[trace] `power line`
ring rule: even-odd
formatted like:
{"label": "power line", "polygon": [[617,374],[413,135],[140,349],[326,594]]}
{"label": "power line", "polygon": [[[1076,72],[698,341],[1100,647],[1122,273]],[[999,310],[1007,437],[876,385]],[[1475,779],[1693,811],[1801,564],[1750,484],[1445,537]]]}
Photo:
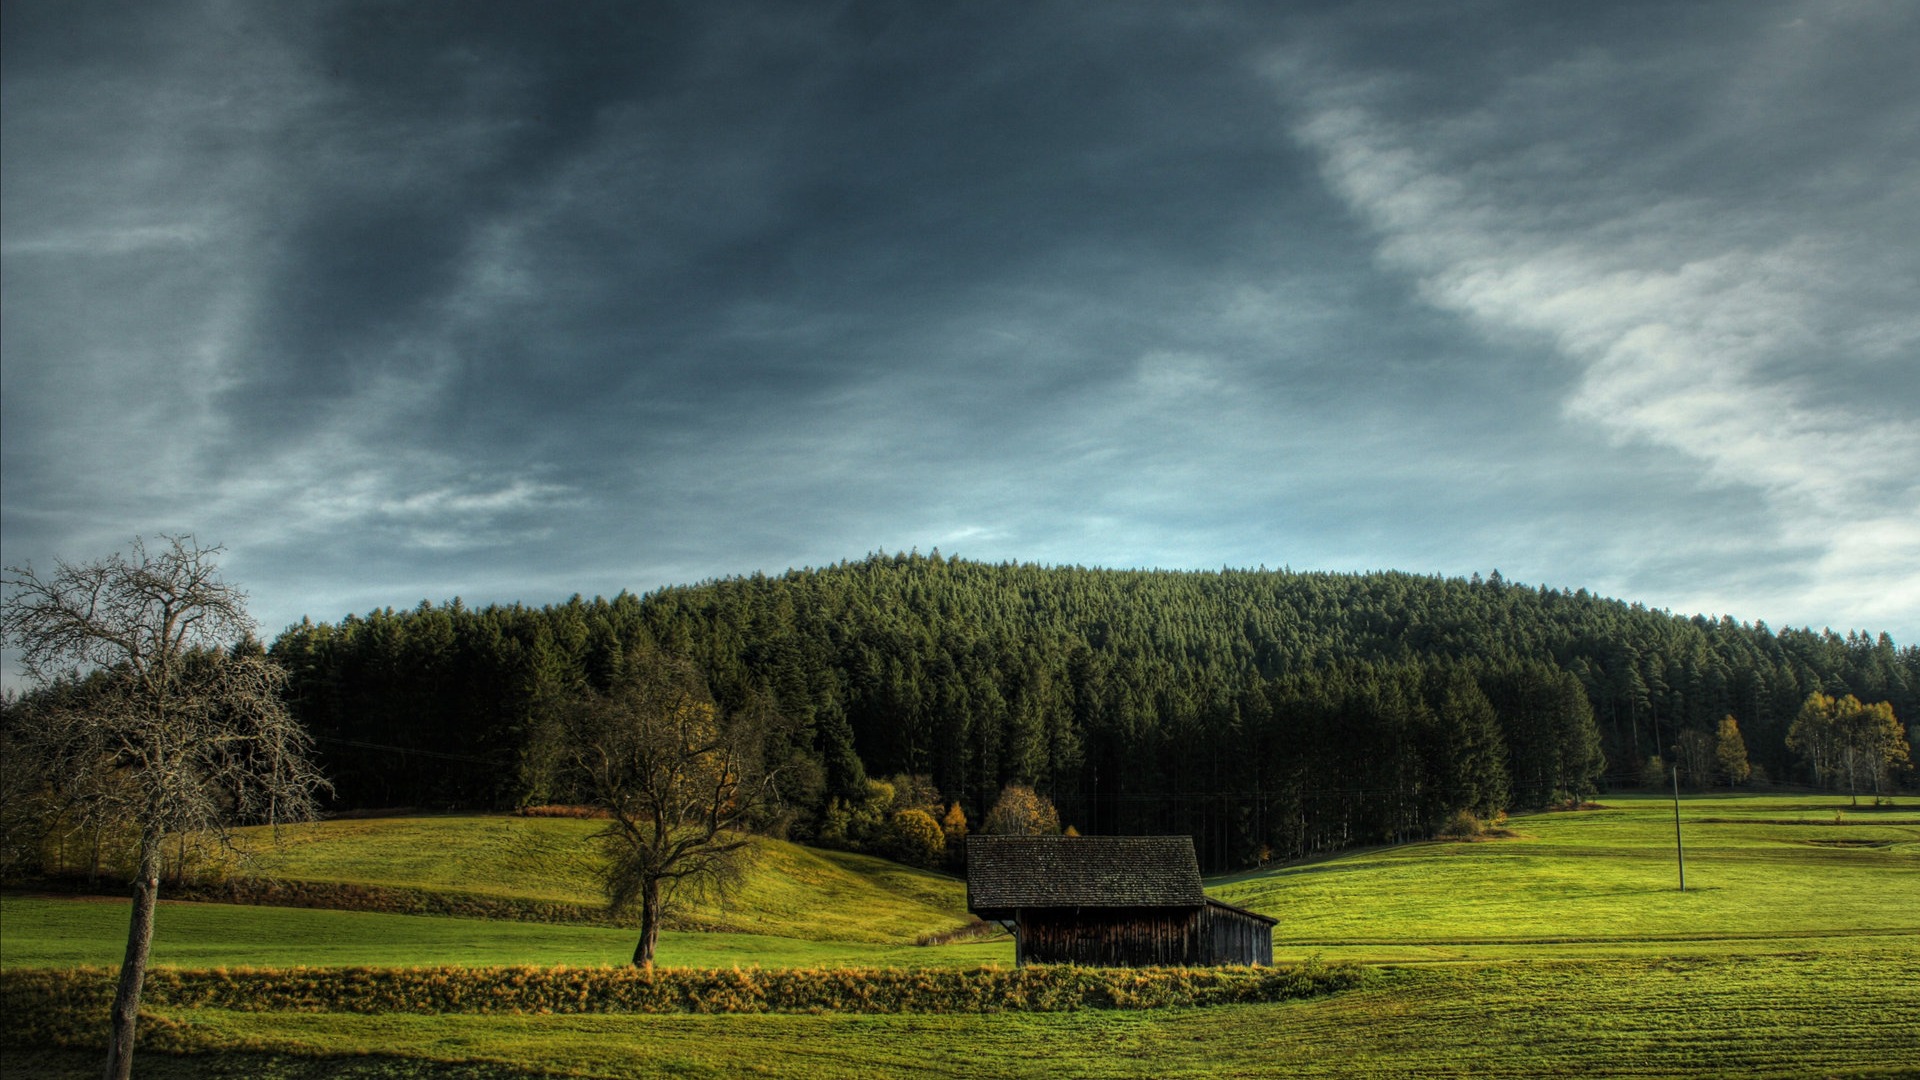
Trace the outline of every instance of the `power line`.
{"label": "power line", "polygon": [[497,760],[407,747],[322,736],[317,736],[316,741],[363,749],[378,750],[444,760],[464,762],[492,766],[497,766],[501,763]]}

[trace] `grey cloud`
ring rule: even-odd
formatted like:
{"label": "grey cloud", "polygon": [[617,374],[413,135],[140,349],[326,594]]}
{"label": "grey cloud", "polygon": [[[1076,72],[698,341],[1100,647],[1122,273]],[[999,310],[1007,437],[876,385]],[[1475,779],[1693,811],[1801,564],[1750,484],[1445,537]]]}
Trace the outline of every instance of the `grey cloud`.
{"label": "grey cloud", "polygon": [[[1680,451],[1705,464],[1704,481],[1755,486],[1774,503],[1771,526],[1739,555],[1749,561],[1768,547],[1819,551],[1817,584],[1799,586],[1825,604],[1850,591],[1849,619],[1902,619],[1920,603],[1920,431],[1910,419],[1915,383],[1884,364],[1912,338],[1913,317],[1903,306],[1876,306],[1889,268],[1900,281],[1920,281],[1920,259],[1883,238],[1920,223],[1920,162],[1882,163],[1883,184],[1872,204],[1877,230],[1859,232],[1860,192],[1824,192],[1809,178],[1832,163],[1832,117],[1844,117],[1852,142],[1872,145],[1885,130],[1910,131],[1920,109],[1879,95],[1859,101],[1852,79],[1836,79],[1815,109],[1803,104],[1788,117],[1809,118],[1810,148],[1790,122],[1757,117],[1747,99],[1783,100],[1812,90],[1805,72],[1790,65],[1776,78],[1712,53],[1666,71],[1670,83],[1684,71],[1702,91],[1680,129],[1617,107],[1616,89],[1631,96],[1648,61],[1586,55],[1557,58],[1463,112],[1410,125],[1368,83],[1315,72],[1311,59],[1284,68],[1313,85],[1300,135],[1323,152],[1328,180],[1380,234],[1386,262],[1417,277],[1430,301],[1485,325],[1541,335],[1583,371],[1567,402],[1569,416]],[[1824,37],[1822,66],[1831,66],[1850,38],[1888,33],[1836,11],[1823,19],[1754,27],[1742,54],[1765,57],[1807,48],[1780,38]],[[1760,137],[1794,146],[1806,159],[1772,171],[1721,153]],[[1724,544],[1693,541],[1703,565],[1728,559]],[[1862,460],[1850,434],[1871,426],[1877,454]],[[1696,604],[1726,599],[1707,585],[1687,597]],[[1834,407],[1833,386],[1854,388],[1848,407]],[[1775,588],[1769,598],[1791,608],[1794,588]]]}
{"label": "grey cloud", "polygon": [[[1621,337],[1595,310],[1643,318],[1658,281],[1701,281],[1688,311],[1722,310],[1751,266],[1710,260],[1743,251],[1780,266],[1741,306],[1785,321],[1741,376],[1819,419],[1849,411],[1893,425],[1917,395],[1911,254],[1870,227],[1910,221],[1911,77],[1895,64],[1906,25],[1849,24],[1824,5],[1480,5],[1452,18],[1427,5],[838,5],[176,5],[144,15],[25,2],[5,8],[5,530],[9,556],[104,551],[133,533],[188,526],[226,542],[268,625],[426,597],[542,600],[839,559],[882,547],[1091,564],[1480,570],[1783,621],[1866,619],[1910,638],[1911,616],[1860,599],[1902,577],[1865,568],[1900,543],[1897,512],[1851,552],[1794,533],[1752,472],[1727,473],[1593,381],[1596,355],[1567,336]],[[1902,497],[1893,463],[1850,479],[1845,505]],[[1772,441],[1789,472],[1828,460],[1818,442]],[[1396,189],[1362,190],[1385,160],[1405,171]],[[1825,348],[1822,367],[1800,363],[1789,343]],[[1340,147],[1374,155],[1341,173]]]}

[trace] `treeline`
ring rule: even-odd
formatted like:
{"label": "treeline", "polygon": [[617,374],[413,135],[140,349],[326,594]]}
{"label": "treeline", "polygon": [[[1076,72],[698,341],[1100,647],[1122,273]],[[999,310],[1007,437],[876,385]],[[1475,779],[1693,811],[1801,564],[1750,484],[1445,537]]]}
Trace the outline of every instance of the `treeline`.
{"label": "treeline", "polygon": [[831,809],[871,798],[868,776],[922,776],[976,822],[1009,783],[1034,785],[1082,832],[1191,832],[1212,867],[1423,834],[1450,814],[1542,805],[1639,778],[1647,761],[1736,716],[1758,777],[1824,779],[1788,747],[1787,730],[1810,693],[1850,694],[1912,718],[1920,691],[1920,650],[1877,639],[1676,616],[1579,592],[1403,574],[1113,571],[967,562],[934,554],[894,556],[543,607],[434,605],[290,627],[270,650],[292,672],[292,706],[317,736],[341,806],[516,806],[566,798],[536,752],[546,703],[601,686],[637,646],[691,660],[728,713],[779,714],[767,755],[815,778],[797,789],[794,834],[811,839]]}

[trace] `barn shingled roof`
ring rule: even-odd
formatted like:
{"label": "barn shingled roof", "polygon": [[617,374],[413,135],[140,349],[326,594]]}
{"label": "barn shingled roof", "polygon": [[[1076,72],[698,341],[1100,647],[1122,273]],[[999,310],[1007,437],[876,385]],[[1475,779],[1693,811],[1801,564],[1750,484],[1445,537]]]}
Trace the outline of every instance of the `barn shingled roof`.
{"label": "barn shingled roof", "polygon": [[1200,907],[1206,903],[1192,840],[1189,836],[1091,837],[975,836],[967,839],[968,908],[977,912],[1025,907]]}

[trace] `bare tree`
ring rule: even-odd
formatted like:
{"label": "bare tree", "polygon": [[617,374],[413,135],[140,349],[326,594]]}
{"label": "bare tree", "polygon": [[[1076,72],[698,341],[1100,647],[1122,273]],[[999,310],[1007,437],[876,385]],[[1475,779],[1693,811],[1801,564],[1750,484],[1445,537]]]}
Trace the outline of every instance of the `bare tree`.
{"label": "bare tree", "polygon": [[139,999],[146,974],[165,840],[171,836],[210,832],[225,841],[229,824],[275,822],[310,817],[324,780],[308,761],[309,737],[287,712],[279,696],[286,674],[255,648],[229,651],[230,643],[254,640],[243,592],[219,579],[217,547],[200,547],[191,536],[172,536],[154,553],[136,538],[129,553],[82,564],[59,563],[45,579],[29,567],[9,567],[0,633],[33,684],[63,691],[46,695],[17,735],[79,821],[123,824],[138,834],[137,869],[127,948],[112,1009],[112,1035],[105,1075],[111,1080],[130,1076]]}
{"label": "bare tree", "polygon": [[641,935],[631,960],[635,966],[652,967],[660,925],[678,886],[696,882],[725,882],[737,872],[739,858],[750,841],[744,830],[776,800],[776,770],[762,768],[759,732],[752,723],[724,719],[698,674],[688,665],[644,647],[631,652],[607,692],[589,692],[570,712],[563,726],[567,753],[585,796],[611,816],[599,838],[605,848],[604,883],[611,909],[639,914]]}

